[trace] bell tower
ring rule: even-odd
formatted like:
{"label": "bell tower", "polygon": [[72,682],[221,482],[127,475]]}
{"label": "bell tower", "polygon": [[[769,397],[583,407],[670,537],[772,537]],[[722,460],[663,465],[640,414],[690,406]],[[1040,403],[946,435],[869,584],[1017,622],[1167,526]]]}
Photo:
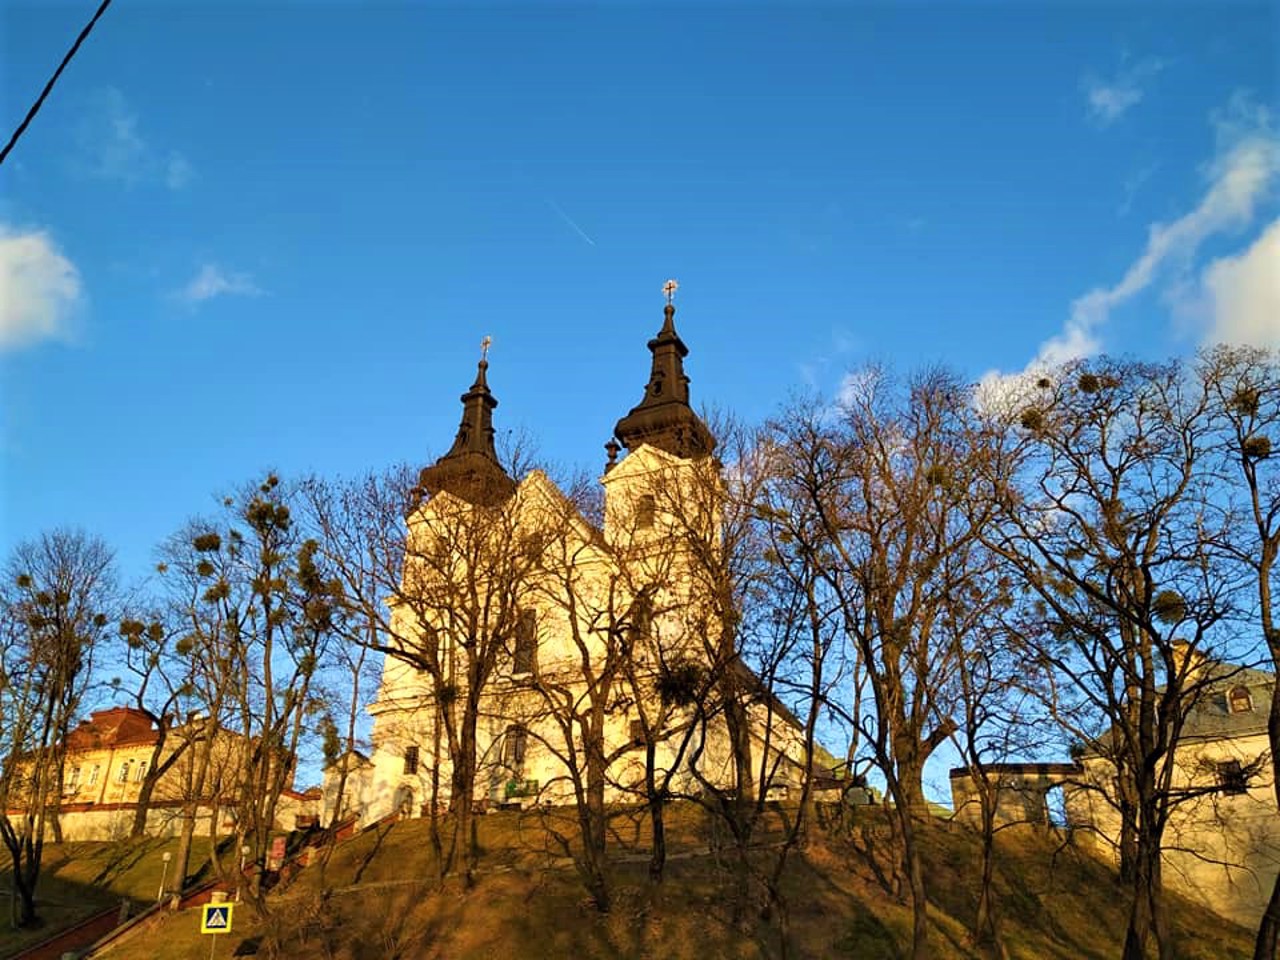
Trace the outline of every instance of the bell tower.
{"label": "bell tower", "polygon": [[674,323],[674,295],[678,285],[675,280],[668,280],[662,289],[667,299],[664,310],[664,322],[659,332],[647,345],[651,355],[651,374],[642,401],[615,425],[614,432],[618,441],[631,452],[643,443],[684,459],[700,459],[710,455],[716,443],[708,429],[689,404],[689,380],[684,371],[683,362],[689,351],[677,332]]}
{"label": "bell tower", "polygon": [[487,353],[492,341],[487,335],[482,341],[482,350],[475,381],[468,392],[460,397],[463,407],[462,418],[451,449],[433,464],[421,471],[418,485],[432,495],[445,491],[470,503],[485,506],[495,506],[510,497],[517,486],[499,463],[495,448],[492,412],[498,405],[487,384]]}
{"label": "bell tower", "polygon": [[[605,445],[609,455],[604,477],[606,538],[617,544],[642,545],[682,538],[696,531],[701,536],[713,536],[719,521],[718,463],[711,455],[716,443],[709,429],[689,404],[689,380],[682,364],[689,351],[674,325],[676,280],[668,280],[663,289],[666,299],[663,325],[655,337],[647,342],[651,357],[651,373],[642,400],[615,424],[614,438]],[[629,453],[619,462],[617,456],[623,446]]]}

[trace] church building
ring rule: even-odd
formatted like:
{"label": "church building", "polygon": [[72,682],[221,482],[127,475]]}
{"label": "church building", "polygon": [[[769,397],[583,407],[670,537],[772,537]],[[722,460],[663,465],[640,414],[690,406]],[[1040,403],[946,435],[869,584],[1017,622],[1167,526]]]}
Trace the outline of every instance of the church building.
{"label": "church building", "polygon": [[[671,280],[661,329],[648,343],[651,370],[641,401],[617,421],[602,478],[603,499],[560,489],[539,469],[515,479],[503,468],[495,449],[489,363],[482,356],[474,383],[462,397],[463,416],[451,449],[421,473],[418,499],[406,518],[407,536],[400,588],[391,601],[393,638],[373,705],[372,755],[351,757],[342,808],[366,824],[392,814],[417,817],[460,801],[454,761],[474,765],[472,809],[580,802],[593,791],[607,803],[642,803],[648,789],[671,795],[764,790],[776,798],[797,787],[804,763],[801,725],[737,657],[732,592],[726,581],[722,552],[723,479],[714,436],[689,403],[688,349],[676,329]],[[324,823],[333,821],[337,775],[326,771]],[[753,772],[742,782],[745,753]]]}

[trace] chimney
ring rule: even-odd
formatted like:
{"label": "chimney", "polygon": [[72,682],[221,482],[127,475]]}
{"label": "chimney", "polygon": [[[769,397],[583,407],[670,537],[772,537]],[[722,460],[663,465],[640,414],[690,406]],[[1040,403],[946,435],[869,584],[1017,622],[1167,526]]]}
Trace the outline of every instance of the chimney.
{"label": "chimney", "polygon": [[1181,678],[1182,685],[1191,685],[1200,679],[1199,675],[1206,661],[1205,654],[1192,646],[1189,642],[1181,639],[1175,639],[1172,643],[1171,659],[1175,677]]}

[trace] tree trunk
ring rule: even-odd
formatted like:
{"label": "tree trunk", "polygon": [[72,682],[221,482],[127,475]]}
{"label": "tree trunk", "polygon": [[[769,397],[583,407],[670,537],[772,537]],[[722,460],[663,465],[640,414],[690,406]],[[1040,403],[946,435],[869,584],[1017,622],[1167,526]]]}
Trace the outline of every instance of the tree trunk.
{"label": "tree trunk", "polygon": [[173,871],[169,875],[167,892],[180,893],[185,887],[190,870],[190,855],[198,817],[201,798],[207,781],[211,760],[214,732],[206,729],[198,752],[195,757],[194,766],[187,769],[186,795],[184,799],[183,822]]}
{"label": "tree trunk", "polygon": [[335,793],[334,810],[328,828],[333,829],[341,822],[343,801],[348,777],[348,768],[350,756],[349,750],[342,760],[338,783]]}
{"label": "tree trunk", "polygon": [[995,806],[998,799],[985,783],[980,786],[982,806],[981,843],[981,876],[978,905],[974,928],[974,941],[979,953],[985,956],[1001,957],[1003,953],[1000,944],[994,906],[994,858]]}
{"label": "tree trunk", "polygon": [[666,843],[664,811],[665,801],[655,797],[650,800],[650,815],[652,831],[652,849],[649,864],[649,876],[651,881],[659,884],[663,882],[666,858]]}
{"label": "tree trunk", "polygon": [[[1137,854],[1133,862],[1132,899],[1122,956],[1123,960],[1147,960],[1147,943],[1155,921],[1153,913],[1152,884],[1158,882],[1158,877],[1152,874],[1151,840],[1145,836],[1137,838]],[[1159,856],[1158,846],[1154,855]]]}
{"label": "tree trunk", "polygon": [[[1272,892],[1258,929],[1253,956],[1254,960],[1276,960],[1280,953],[1280,874],[1273,883]],[[1277,809],[1280,809],[1280,683],[1273,687],[1268,724],[1269,741],[1273,762],[1273,789],[1276,795]],[[1273,661],[1280,669],[1280,647],[1272,643],[1271,648]],[[1269,611],[1266,620],[1270,620]]]}
{"label": "tree trunk", "polygon": [[928,947],[928,911],[927,890],[917,840],[917,829],[923,825],[916,822],[910,808],[899,809],[898,815],[902,831],[905,864],[911,899],[913,915],[912,930],[911,960],[930,960],[931,954]]}
{"label": "tree trunk", "polygon": [[923,789],[923,761],[921,757],[921,747],[916,731],[909,730],[905,717],[892,722],[899,732],[894,735],[892,745],[897,787],[894,793],[895,801],[903,807],[907,813],[917,817],[928,817],[928,808]]}
{"label": "tree trunk", "polygon": [[35,886],[39,871],[39,857],[42,845],[41,840],[33,842],[31,833],[33,817],[24,817],[22,833],[14,832],[8,819],[0,819],[0,831],[11,856],[11,923],[17,928],[33,926],[38,923],[35,898]]}
{"label": "tree trunk", "polygon": [[[585,884],[598,911],[606,914],[611,908],[611,899],[605,868],[606,846],[606,813],[604,800],[605,778],[605,760],[602,734],[591,734],[583,749],[586,754],[586,776],[585,805],[579,809],[580,827],[584,840],[583,861]],[[604,716],[599,716],[593,724],[596,731],[602,730]]]}
{"label": "tree trunk", "polygon": [[152,796],[157,778],[153,766],[146,774],[140,788],[137,805],[129,835],[129,839],[139,839],[145,836],[148,814]]}
{"label": "tree trunk", "polygon": [[1153,931],[1157,940],[1159,960],[1175,960],[1177,953],[1170,930],[1163,889],[1161,845],[1157,843],[1155,856],[1151,868],[1151,882],[1149,888],[1150,909],[1153,925]]}
{"label": "tree trunk", "polygon": [[176,854],[174,858],[174,869],[168,873],[165,883],[165,892],[177,894],[183,889],[189,871],[191,851],[198,813],[198,804],[184,812]]}
{"label": "tree trunk", "polygon": [[437,871],[437,881],[442,884],[446,873],[447,865],[445,861],[444,849],[440,828],[440,772],[441,748],[441,727],[442,721],[437,703],[432,735],[432,765],[430,775],[429,802],[428,814],[429,818],[429,835]]}
{"label": "tree trunk", "polygon": [[24,883],[18,881],[18,872],[15,870],[14,897],[14,917],[15,927],[24,928],[37,925],[37,917],[34,890]]}
{"label": "tree trunk", "polygon": [[1280,876],[1278,876],[1275,883],[1265,912],[1259,927],[1252,960],[1276,960],[1280,953],[1277,948],[1280,929]]}
{"label": "tree trunk", "polygon": [[451,772],[452,788],[451,792],[454,811],[454,835],[449,859],[451,863],[459,845],[462,847],[463,875],[465,886],[472,887],[479,854],[475,822],[476,730],[475,711],[468,711],[463,720],[458,753]]}

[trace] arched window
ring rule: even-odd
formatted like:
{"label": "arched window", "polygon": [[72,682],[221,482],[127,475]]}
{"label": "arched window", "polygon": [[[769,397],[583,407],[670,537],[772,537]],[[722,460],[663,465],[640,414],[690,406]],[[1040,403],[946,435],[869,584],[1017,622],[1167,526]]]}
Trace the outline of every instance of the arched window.
{"label": "arched window", "polygon": [[396,813],[404,817],[408,817],[412,816],[413,806],[413,792],[411,788],[402,785],[396,790],[394,808]]}
{"label": "arched window", "polygon": [[125,783],[128,779],[131,762],[127,760],[120,765],[118,772],[117,779],[117,783]]}
{"label": "arched window", "polygon": [[1247,687],[1239,685],[1232,688],[1228,695],[1228,704],[1229,712],[1233,714],[1240,713],[1253,712],[1252,698]]}
{"label": "arched window", "polygon": [[523,725],[513,724],[507,727],[502,745],[502,762],[515,776],[519,777],[523,776],[527,742],[527,730]]}
{"label": "arched window", "polygon": [[144,780],[146,775],[148,765],[147,761],[143,760],[138,763],[135,775],[135,781],[141,784]]}

